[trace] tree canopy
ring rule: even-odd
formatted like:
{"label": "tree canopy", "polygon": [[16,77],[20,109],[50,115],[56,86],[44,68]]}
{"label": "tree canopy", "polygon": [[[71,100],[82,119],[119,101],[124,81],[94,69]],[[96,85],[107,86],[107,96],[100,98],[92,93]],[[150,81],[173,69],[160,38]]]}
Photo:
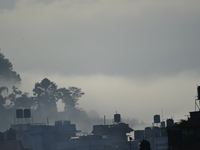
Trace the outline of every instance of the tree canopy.
{"label": "tree canopy", "polygon": [[[15,86],[21,82],[20,75],[13,71],[12,63],[8,60],[0,50],[0,108],[0,120],[5,120],[0,125],[0,130],[13,123],[13,118],[15,110],[19,108],[30,109],[33,115],[34,113],[34,120],[38,122],[44,121],[47,117],[57,119],[62,119],[71,118],[81,120],[77,117],[86,116],[86,113],[77,107],[80,96],[81,98],[84,94],[80,88],[71,86],[68,88],[63,87],[59,89],[56,84],[47,78],[42,79],[40,82],[36,82],[33,88],[32,93],[33,91],[33,96],[29,96],[29,93],[22,91]],[[57,107],[57,103],[58,101],[63,103],[64,110],[62,112],[58,112]]]}
{"label": "tree canopy", "polygon": [[[79,98],[84,95],[80,88],[74,87],[65,88],[65,87],[61,88],[57,88],[57,85],[53,82],[48,79],[49,78],[45,78],[40,82],[36,82],[33,89],[33,96],[29,97],[29,93],[23,92],[17,88],[18,87],[13,86],[11,91],[8,94],[8,88],[6,87],[0,87],[0,113],[2,114],[6,114],[4,115],[6,116],[0,115],[0,119],[5,119],[9,120],[4,122],[6,123],[4,124],[12,123],[14,112],[15,112],[16,109],[22,108],[26,109],[29,108],[31,109],[33,114],[34,114],[34,119],[40,122],[44,121],[47,117],[52,118],[58,118],[62,119],[67,117],[68,118],[77,118],[85,111],[81,111],[76,107],[78,104]],[[57,109],[57,102],[60,100],[63,104],[64,109],[62,112],[64,113],[59,113]],[[12,118],[11,120],[7,118]]]}
{"label": "tree canopy", "polygon": [[74,87],[69,87],[68,89],[64,88],[61,88],[57,90],[59,97],[65,105],[64,108],[65,111],[71,108],[75,108],[78,104],[78,101],[81,96],[85,94],[86,93],[82,92],[80,88]]}
{"label": "tree canopy", "polygon": [[13,70],[13,66],[11,62],[10,63],[9,59],[5,58],[4,54],[3,53],[2,54],[0,49],[0,51],[0,81],[4,83],[9,83],[16,84],[21,82],[21,79],[19,74],[18,74],[14,71]]}
{"label": "tree canopy", "polygon": [[52,83],[49,79],[45,78],[39,83],[37,82],[35,85],[34,89],[33,90],[33,94],[34,94],[37,107],[36,109],[39,111],[41,111],[43,109],[47,111],[47,110],[52,109],[50,110],[56,113],[57,111],[57,106],[56,102],[58,101],[57,90],[57,86],[53,81]]}

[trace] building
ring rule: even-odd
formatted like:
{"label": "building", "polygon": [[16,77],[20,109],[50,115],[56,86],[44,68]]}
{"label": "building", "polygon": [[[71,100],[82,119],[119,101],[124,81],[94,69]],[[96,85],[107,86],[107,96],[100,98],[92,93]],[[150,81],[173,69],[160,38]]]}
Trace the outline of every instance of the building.
{"label": "building", "polygon": [[199,150],[200,148],[200,111],[193,111],[195,112],[190,112],[190,118],[189,116],[188,120],[182,120],[178,123],[175,123],[174,125],[167,127],[168,140],[169,148],[171,150],[186,150],[190,149],[195,150]]}
{"label": "building", "polygon": [[0,144],[0,150],[25,150],[21,141],[1,141]]}
{"label": "building", "polygon": [[16,132],[16,139],[22,141],[24,147],[28,148],[32,148],[36,150],[43,150],[48,149],[49,144],[63,141],[70,141],[71,137],[76,136],[76,133],[81,131],[76,130],[76,128],[75,124],[71,124],[70,121],[57,121],[53,126],[42,124],[23,124],[11,125],[11,128],[15,130]]}
{"label": "building", "polygon": [[126,134],[132,132],[133,130],[128,124],[121,122],[121,118],[120,114],[114,114],[114,120],[113,124],[109,125],[93,125],[93,129],[91,134],[83,135],[80,136],[81,131],[76,129],[76,125],[71,123],[70,121],[56,121],[54,125],[39,124],[27,123],[21,123],[10,126],[16,131],[16,139],[22,142],[25,148],[29,149],[38,150],[66,150],[64,149],[73,150],[101,150],[105,149],[122,150],[130,150],[130,148],[133,150],[138,150],[139,142],[129,141]]}
{"label": "building", "polygon": [[168,139],[166,130],[165,126],[165,122],[160,122],[160,117],[159,115],[155,115],[154,118],[154,122],[152,126],[150,127],[145,127],[145,129],[143,130],[135,130],[134,133],[134,140],[136,141],[140,141],[140,142],[144,139],[150,142],[151,149],[154,150],[168,150]]}

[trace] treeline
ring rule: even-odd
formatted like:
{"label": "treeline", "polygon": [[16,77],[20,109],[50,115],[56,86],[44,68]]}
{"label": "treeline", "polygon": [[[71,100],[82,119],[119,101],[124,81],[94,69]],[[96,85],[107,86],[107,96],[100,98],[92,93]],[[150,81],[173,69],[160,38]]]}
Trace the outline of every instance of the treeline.
{"label": "treeline", "polygon": [[[85,94],[80,90],[82,89],[77,87],[59,88],[57,87],[56,83],[53,82],[46,78],[45,78],[38,82],[33,85],[33,89],[31,95],[34,95],[29,97],[29,93],[21,91],[18,87],[21,83],[21,79],[20,75],[13,71],[12,64],[7,58],[5,58],[4,54],[0,52],[0,123],[0,131],[4,131],[4,130],[9,128],[10,124],[14,124],[15,113],[16,109],[21,108],[30,108],[33,118],[34,123],[45,123],[48,116],[50,124],[53,124],[55,120],[70,120],[74,123],[78,124],[79,127],[84,130],[87,130],[88,124],[93,121],[87,116],[85,111],[77,107],[79,99]],[[64,110],[62,112],[58,112],[57,103],[58,101],[63,103]]]}
{"label": "treeline", "polygon": [[[12,63],[6,58],[5,58],[4,54],[0,52],[0,131],[4,131],[10,128],[10,125],[14,123],[15,113],[16,109],[21,108],[30,108],[33,118],[33,123],[46,123],[47,116],[50,124],[54,124],[54,121],[59,120],[69,120],[73,123],[77,125],[77,129],[85,131],[91,132],[93,124],[103,124],[103,118],[100,118],[95,110],[86,113],[84,110],[78,107],[78,100],[85,94],[81,90],[81,88],[75,87],[62,88],[58,88],[56,84],[49,79],[45,78],[38,82],[33,85],[33,89],[31,95],[34,95],[29,97],[29,93],[21,91],[18,87],[20,86],[21,82],[21,78],[19,74],[13,70]],[[144,123],[136,119],[123,119],[125,122],[130,123],[131,127],[134,127],[134,125],[144,125]],[[57,105],[58,101],[63,103],[64,110],[62,112],[58,112]],[[106,120],[107,124],[111,120]]]}
{"label": "treeline", "polygon": [[[54,120],[65,119],[73,119],[74,115],[81,112],[80,111],[77,107],[79,98],[84,94],[81,90],[81,89],[76,87],[62,88],[57,88],[57,85],[53,82],[46,78],[45,78],[40,82],[35,83],[35,85],[33,89],[33,96],[29,96],[29,93],[24,92],[24,93],[16,87],[14,85],[12,88],[12,92],[8,92],[8,88],[6,86],[2,87],[0,87],[0,115],[0,120],[4,120],[5,124],[9,124],[10,123],[9,118],[14,118],[10,120],[14,120],[15,110],[21,108],[30,108],[32,112],[34,121],[40,122],[44,123],[47,117],[53,122]],[[58,112],[57,104],[58,100],[62,102],[64,107],[64,111],[62,112]],[[70,116],[69,115],[69,114],[74,114]],[[80,113],[84,113],[83,111]]]}
{"label": "treeline", "polygon": [[80,88],[75,87],[63,88],[57,88],[57,85],[53,82],[46,78],[45,78],[40,82],[35,83],[35,85],[33,89],[33,94],[34,96],[29,97],[29,93],[24,92],[24,93],[16,87],[14,85],[12,88],[12,92],[8,92],[8,88],[6,86],[2,87],[0,87],[0,105],[1,109],[0,110],[1,114],[2,114],[9,111],[10,109],[13,113],[13,111],[19,108],[30,108],[34,113],[35,111],[36,118],[42,120],[46,117],[56,117],[56,114],[58,114],[57,106],[57,102],[60,101],[64,104],[64,113],[65,111],[78,109],[75,107],[78,105],[78,101],[81,96],[84,95]]}

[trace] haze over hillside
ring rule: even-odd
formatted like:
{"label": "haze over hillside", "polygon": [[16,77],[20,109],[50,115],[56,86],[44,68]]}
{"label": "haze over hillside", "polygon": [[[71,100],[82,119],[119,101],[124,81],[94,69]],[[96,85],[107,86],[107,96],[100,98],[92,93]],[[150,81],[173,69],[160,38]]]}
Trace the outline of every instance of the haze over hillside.
{"label": "haze over hillside", "polygon": [[[163,111],[163,119],[174,117],[175,121],[185,118],[189,111],[195,110],[194,99],[197,94],[196,87],[200,82],[200,73],[199,62],[200,32],[199,28],[200,24],[200,13],[199,9],[200,1],[192,0],[188,1],[178,0],[169,0],[165,1],[159,0],[122,0],[124,1],[114,0],[107,1],[99,0],[94,1],[54,0],[31,0],[27,1],[21,0],[12,0],[8,1],[0,1],[0,18],[1,22],[0,35],[0,43],[3,54],[13,63],[13,71],[17,72],[22,80],[19,90],[29,93],[29,97],[33,96],[33,89],[36,82],[40,83],[45,77],[56,84],[58,89],[64,87],[68,90],[69,86],[80,88],[85,94],[80,99],[77,106],[79,109],[92,114],[98,114],[101,121],[105,114],[107,119],[111,119],[116,111],[122,115],[122,118],[131,120],[135,118],[138,125],[142,122],[149,124],[153,123],[153,115],[159,114]],[[63,111],[65,106],[59,100],[58,105],[58,110]]]}

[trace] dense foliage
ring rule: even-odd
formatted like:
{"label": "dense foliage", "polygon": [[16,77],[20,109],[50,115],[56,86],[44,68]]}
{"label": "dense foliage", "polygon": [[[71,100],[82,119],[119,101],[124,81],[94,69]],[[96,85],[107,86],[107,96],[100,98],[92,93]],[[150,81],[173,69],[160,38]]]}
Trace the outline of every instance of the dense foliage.
{"label": "dense foliage", "polygon": [[12,63],[8,60],[10,59],[5,58],[4,54],[0,52],[0,83],[6,85],[4,84],[9,83],[16,84],[21,82],[21,79],[19,74],[18,74],[14,71],[13,70]]}
{"label": "dense foliage", "polygon": [[30,98],[28,93],[20,91],[17,87],[13,86],[12,88],[12,92],[8,94],[8,88],[6,87],[1,87],[0,90],[0,113],[5,115],[1,115],[0,117],[12,115],[9,113],[13,112],[12,116],[13,116],[16,109],[21,108],[30,108],[34,114],[34,119],[38,121],[39,122],[46,120],[47,117],[52,118],[61,118],[57,109],[57,103],[59,100],[64,104],[64,108],[63,112],[67,112],[65,116],[69,115],[73,110],[73,113],[79,113],[79,111],[77,107],[79,98],[84,94],[81,90],[80,88],[74,87],[69,87],[68,89],[64,88],[60,88],[58,89],[56,84],[45,77],[41,82],[39,82],[35,83],[35,85],[33,89],[33,95],[35,95],[31,97]]}
{"label": "dense foliage", "polygon": [[[0,120],[5,120],[0,125],[0,130],[4,129],[13,123],[14,116],[15,114],[15,110],[19,108],[30,108],[32,113],[34,116],[34,121],[40,122],[44,122],[48,116],[52,121],[59,119],[69,119],[74,118],[75,115],[77,120],[81,115],[85,114],[85,112],[80,110],[77,106],[79,98],[84,94],[80,88],[74,87],[65,88],[65,87],[61,88],[57,88],[57,85],[53,82],[46,78],[45,78],[39,82],[35,83],[33,90],[33,96],[29,96],[29,93],[23,92],[16,87],[16,84],[22,82],[20,77],[14,70],[13,72],[12,64],[9,60],[5,58],[3,54],[0,51],[0,79],[5,85],[1,84],[0,91]],[[63,103],[63,112],[58,112],[57,105],[58,100]],[[12,88],[10,90],[6,85],[12,85]]]}

